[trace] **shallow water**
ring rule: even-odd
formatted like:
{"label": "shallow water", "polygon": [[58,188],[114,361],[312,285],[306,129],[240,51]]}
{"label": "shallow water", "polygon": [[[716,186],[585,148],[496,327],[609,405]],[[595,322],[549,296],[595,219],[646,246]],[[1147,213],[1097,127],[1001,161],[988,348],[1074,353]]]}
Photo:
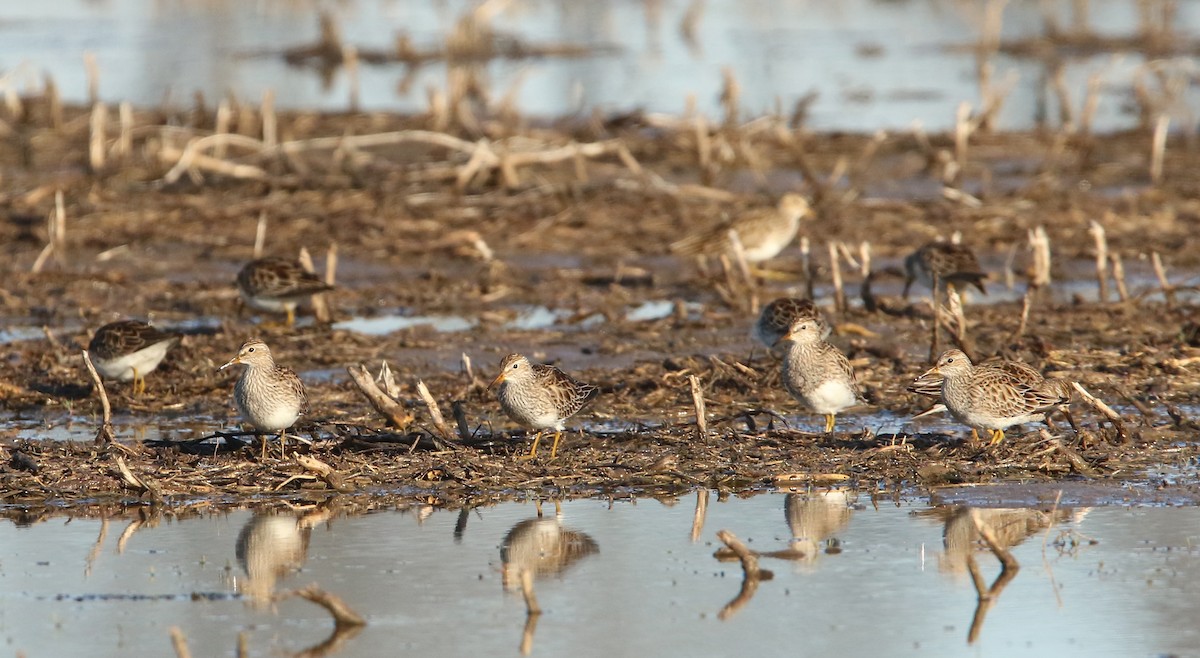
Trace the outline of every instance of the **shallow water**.
{"label": "shallow water", "polygon": [[[496,29],[534,44],[573,43],[604,49],[591,57],[491,61],[482,67],[495,98],[515,88],[517,108],[533,116],[640,109],[681,114],[693,95],[698,109],[712,117],[720,117],[721,69],[728,66],[737,74],[743,110],[754,116],[778,109],[785,115],[810,91],[818,94],[808,111],[808,127],[821,130],[908,130],[915,120],[932,130],[951,129],[959,102],[979,103],[974,53],[963,46],[975,43],[980,32],[979,4],[932,0],[896,2],[877,0],[784,0],[780,2],[706,0],[691,42],[680,28],[693,3],[626,0],[599,2],[512,1],[495,20]],[[178,105],[188,105],[193,91],[202,91],[211,102],[230,92],[255,103],[266,88],[274,88],[279,107],[344,109],[350,96],[347,76],[338,71],[326,86],[314,70],[287,66],[276,53],[317,40],[317,18],[314,3],[273,0],[254,2],[185,2],[154,0],[55,0],[39,3],[8,3],[0,13],[0,68],[16,71],[11,81],[19,88],[40,86],[43,71],[53,76],[66,99],[86,99],[83,54],[93,52],[100,67],[100,88],[103,98],[155,105],[165,98]],[[345,41],[360,48],[387,49],[399,33],[409,34],[418,49],[441,45],[457,18],[477,2],[372,2],[362,0],[318,5],[336,16]],[[1133,127],[1137,117],[1126,108],[1133,78],[1146,59],[1138,53],[1066,54],[1063,66],[1065,84],[1079,104],[1089,75],[1100,73],[1104,80],[1094,125],[1102,131]],[[427,88],[445,88],[448,72],[443,61],[410,70],[402,65],[362,66],[359,74],[362,108],[424,112]],[[1043,63],[1001,55],[994,58],[996,84],[1015,74],[1018,79],[996,123],[1002,129],[1029,129],[1040,114],[1057,115],[1045,84]],[[1134,0],[1088,2],[1090,25],[1099,34],[1121,36],[1133,34],[1138,19]],[[1043,33],[1040,2],[1007,3],[1001,35],[1007,40]],[[1175,29],[1192,36],[1200,25],[1200,5],[1177,2]],[[1070,25],[1070,2],[1049,3],[1064,24]]]}
{"label": "shallow water", "polygon": [[[313,583],[341,597],[369,623],[335,655],[517,655],[524,640],[536,655],[616,656],[777,655],[803,647],[802,655],[1118,656],[1188,654],[1200,645],[1191,591],[1200,571],[1200,509],[1193,507],[1105,507],[1058,510],[1047,533],[1048,514],[1018,510],[981,512],[1004,541],[1019,541],[1013,552],[1021,568],[976,626],[977,640],[967,644],[977,606],[966,557],[972,554],[988,584],[1000,573],[991,553],[966,550],[963,508],[883,502],[835,491],[788,497],[776,494],[709,502],[705,525],[693,542],[694,495],[666,502],[581,500],[564,503],[560,521],[548,503],[539,522],[532,504],[507,504],[462,512],[418,508],[350,517],[315,509],[271,516],[245,510],[198,519],[143,524],[55,518],[26,527],[0,525],[6,556],[0,567],[0,633],[10,649],[32,655],[168,655],[168,627],[181,628],[194,655],[231,655],[241,632],[255,657],[297,651],[324,641],[333,625],[322,608],[293,598],[271,607],[253,598]],[[741,568],[714,560],[716,530],[729,529],[757,550],[806,549],[811,556],[796,560],[762,559],[776,578],[761,582],[752,600],[722,619],[720,612],[740,590]],[[564,567],[542,557],[533,582],[543,613],[523,641],[527,618],[520,592],[506,590],[501,548],[517,526],[507,551],[509,573],[530,556],[531,536],[550,543],[567,530],[579,556]]]}

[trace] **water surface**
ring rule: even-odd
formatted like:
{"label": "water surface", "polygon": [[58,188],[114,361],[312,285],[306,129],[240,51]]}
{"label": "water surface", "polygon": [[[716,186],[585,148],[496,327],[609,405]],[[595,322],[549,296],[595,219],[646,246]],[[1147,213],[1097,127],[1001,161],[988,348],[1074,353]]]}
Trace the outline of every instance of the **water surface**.
{"label": "water surface", "polygon": [[[27,526],[0,524],[5,556],[0,565],[0,633],[11,650],[31,655],[171,655],[168,626],[182,629],[194,655],[232,655],[241,632],[255,657],[298,651],[325,641],[333,626],[324,609],[294,598],[271,606],[262,601],[269,593],[316,583],[366,617],[369,625],[341,645],[338,656],[418,655],[519,655],[523,642],[535,655],[612,656],[778,655],[1079,656],[1193,655],[1200,641],[1194,613],[1194,584],[1200,576],[1200,509],[1193,507],[1108,507],[1044,510],[981,510],[1013,548],[1021,567],[980,621],[968,563],[973,560],[988,585],[999,575],[998,560],[970,542],[967,508],[872,500],[836,490],[790,496],[775,494],[708,502],[706,522],[692,540],[696,494],[675,500],[583,500],[564,503],[560,518],[549,503],[540,522],[532,504],[511,503],[461,512],[418,507],[348,517],[322,508],[244,510],[181,521],[140,524],[57,517]],[[741,609],[720,613],[739,591],[742,568],[713,558],[718,528],[731,530],[759,552],[795,549],[809,556],[794,560],[762,559],[774,574]],[[509,576],[520,566],[533,570],[533,586],[544,612],[528,633],[524,602]],[[569,539],[576,551],[565,566],[548,557],[559,539]],[[967,644],[974,621],[978,638]]]}

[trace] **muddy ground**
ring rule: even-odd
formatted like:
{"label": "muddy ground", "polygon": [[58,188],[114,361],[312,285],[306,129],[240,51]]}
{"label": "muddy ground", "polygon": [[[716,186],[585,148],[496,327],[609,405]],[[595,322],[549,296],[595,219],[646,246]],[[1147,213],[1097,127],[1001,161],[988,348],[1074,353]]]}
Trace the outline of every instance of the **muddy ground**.
{"label": "muddy ground", "polygon": [[[536,123],[512,116],[465,120],[423,116],[281,114],[277,119],[279,149],[263,141],[263,120],[253,107],[238,108],[222,153],[211,138],[176,178],[172,173],[190,140],[212,134],[213,107],[136,110],[123,125],[112,112],[98,141],[93,112],[28,97],[19,116],[7,111],[0,149],[0,240],[4,263],[1,325],[9,328],[0,367],[3,417],[100,424],[100,404],[79,355],[94,328],[117,318],[148,318],[188,334],[136,399],[124,383],[107,385],[116,415],[167,427],[168,440],[118,446],[19,440],[4,428],[0,497],[21,515],[45,506],[115,507],[150,500],[230,503],[265,494],[302,497],[331,489],[455,505],[526,495],[671,495],[702,485],[733,493],[786,484],[845,482],[877,492],[1012,480],[1089,480],[1173,489],[1186,498],[1197,498],[1195,424],[1200,336],[1192,303],[1200,254],[1200,152],[1184,136],[1168,140],[1161,181],[1150,181],[1151,134],[977,133],[960,159],[951,136],[810,134],[775,117],[714,127],[636,114]],[[1052,431],[1026,426],[995,448],[970,443],[964,430],[908,424],[880,434],[880,418],[904,418],[928,406],[903,387],[928,366],[930,306],[896,299],[901,282],[885,275],[873,287],[886,311],[868,312],[858,300],[861,272],[842,262],[849,308],[834,310],[827,243],[842,240],[854,255],[869,241],[872,269],[885,272],[924,241],[956,233],[981,255],[994,294],[967,305],[967,339],[974,355],[1020,358],[1051,374],[1078,381],[1125,416],[1119,429],[1086,405],[1075,404],[1078,433],[1058,418]],[[672,240],[746,207],[767,205],[789,189],[813,196],[817,215],[804,226],[817,298],[840,327],[833,339],[852,358],[870,405],[840,415],[836,434],[813,433],[819,424],[779,387],[776,360],[748,338],[753,307],[778,295],[804,293],[806,268],[795,246],[769,264],[784,276],[746,284],[736,274],[670,254]],[[476,323],[469,331],[440,333],[424,326],[375,337],[305,319],[285,329],[239,308],[232,280],[253,249],[259,218],[266,217],[265,253],[293,256],[306,247],[321,267],[336,242],[338,291],[329,298],[335,321],[396,315],[450,315]],[[216,371],[253,334],[265,338],[278,358],[306,378],[312,409],[297,429],[315,443],[298,451],[333,468],[326,476],[292,458],[260,460],[256,447],[197,442],[213,432],[237,428],[230,394],[236,373]],[[530,444],[484,389],[501,357],[513,350],[559,366],[603,390],[596,403],[579,416],[556,459],[518,460]],[[375,371],[387,360],[412,423],[389,427],[344,372],[360,362]],[[1101,224],[1128,277],[1128,298],[1098,302],[1092,220]],[[1053,284],[1032,295],[1028,323],[1021,327],[1022,297],[1030,264],[1028,231],[1044,225],[1054,255]],[[439,438],[415,389],[426,382],[456,432]],[[540,305],[559,313],[551,327],[518,330],[505,324]],[[708,435],[699,435],[687,376],[698,376],[707,402]],[[657,300],[674,308],[661,320],[631,321],[627,310]],[[1165,300],[1149,264],[1156,252],[1176,293]],[[65,232],[51,236],[56,192],[61,190]]]}

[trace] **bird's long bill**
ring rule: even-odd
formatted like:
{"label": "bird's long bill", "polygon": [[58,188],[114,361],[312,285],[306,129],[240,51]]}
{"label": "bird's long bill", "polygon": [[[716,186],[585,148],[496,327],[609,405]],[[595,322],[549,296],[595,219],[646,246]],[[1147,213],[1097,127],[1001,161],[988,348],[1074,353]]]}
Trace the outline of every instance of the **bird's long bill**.
{"label": "bird's long bill", "polygon": [[773,348],[780,347],[786,342],[794,340],[794,336],[790,331],[782,336],[774,343]]}
{"label": "bird's long bill", "polygon": [[941,377],[941,374],[937,366],[935,365],[920,375],[915,381],[919,381],[929,376],[936,376]]}
{"label": "bird's long bill", "polygon": [[240,359],[240,355],[234,357],[224,364],[225,365],[220,366],[219,370],[223,370],[228,367],[234,365],[241,363]]}
{"label": "bird's long bill", "polygon": [[487,390],[490,391],[494,389],[494,388],[504,381],[506,373],[503,371],[488,385]]}

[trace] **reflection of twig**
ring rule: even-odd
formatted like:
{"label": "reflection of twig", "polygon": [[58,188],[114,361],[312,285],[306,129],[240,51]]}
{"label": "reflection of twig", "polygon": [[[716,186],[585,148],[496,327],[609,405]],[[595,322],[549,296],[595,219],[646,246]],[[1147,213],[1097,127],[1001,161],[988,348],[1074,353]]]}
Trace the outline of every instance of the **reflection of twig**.
{"label": "reflection of twig", "polygon": [[298,596],[324,607],[333,616],[336,629],[364,626],[367,622],[346,604],[341,598],[333,594],[326,592],[314,584],[305,588],[284,593],[276,596],[274,600],[279,601],[294,596]]}
{"label": "reflection of twig", "polygon": [[740,590],[736,597],[727,604],[718,614],[718,619],[725,620],[730,618],[753,597],[761,580],[770,579],[774,576],[769,570],[764,570],[759,568],[757,555],[747,547],[732,533],[726,530],[719,530],[716,535],[738,556],[743,568],[744,575]]}
{"label": "reflection of twig", "polygon": [[1055,580],[1053,569],[1046,556],[1046,547],[1050,533],[1056,524],[1057,510],[1062,497],[1062,490],[1060,489],[1057,493],[1055,500],[1049,515],[1049,523],[1043,537],[1042,549],[1043,565],[1049,577],[1052,590],[1055,596],[1057,605],[1061,608],[1063,604],[1061,596]]}
{"label": "reflection of twig", "polygon": [[85,578],[90,576],[94,563],[100,554],[104,542],[106,538],[108,527],[108,517],[106,515],[101,518],[101,527],[97,538],[86,559]]}
{"label": "reflection of twig", "polygon": [[691,541],[695,543],[698,539],[703,528],[706,518],[707,506],[710,494],[708,488],[702,488],[697,491],[697,495],[696,506],[693,519],[691,535]]}
{"label": "reflection of twig", "polygon": [[973,644],[978,638],[988,611],[1011,580],[1015,578],[1019,570],[1019,564],[1009,551],[1000,544],[991,528],[982,519],[977,509],[971,509],[970,513],[975,529],[1002,564],[1002,569],[990,588],[984,589],[984,582],[973,554],[967,556],[967,565],[977,592],[977,605],[968,634],[968,644]]}

